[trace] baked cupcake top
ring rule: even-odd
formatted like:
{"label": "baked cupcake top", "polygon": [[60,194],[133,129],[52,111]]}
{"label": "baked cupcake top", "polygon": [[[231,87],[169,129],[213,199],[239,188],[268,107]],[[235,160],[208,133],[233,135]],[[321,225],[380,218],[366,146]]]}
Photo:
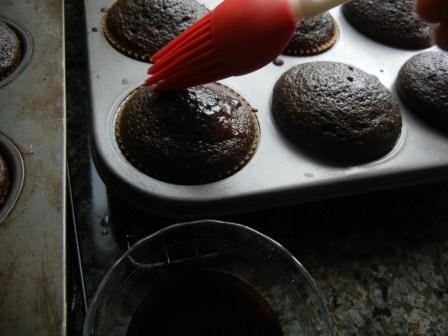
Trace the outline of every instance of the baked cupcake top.
{"label": "baked cupcake top", "polygon": [[413,8],[413,0],[383,0],[379,1],[363,0],[353,0],[353,1],[343,5],[343,12],[348,21],[359,31],[369,37],[381,43],[396,47],[408,49],[421,49],[426,48],[432,45],[430,25],[424,22],[417,17]]}
{"label": "baked cupcake top", "polygon": [[150,56],[160,49],[166,44],[208,11],[205,7],[194,0],[117,0],[107,12],[104,21],[103,29],[107,38],[115,48],[127,55],[140,60],[149,61]]}
{"label": "baked cupcake top", "polygon": [[398,91],[405,102],[409,105],[410,109],[437,126],[448,130],[448,54],[438,51],[429,51],[414,56],[405,63],[399,72],[398,81]]}
{"label": "baked cupcake top", "polygon": [[325,51],[334,45],[337,39],[339,30],[336,21],[328,12],[301,22],[295,33],[283,54],[292,56],[309,55],[314,55]]}
{"label": "baked cupcake top", "polygon": [[361,162],[376,159],[388,153],[395,145],[400,134],[402,122],[399,104],[377,78],[349,65],[330,62],[312,62],[299,65],[294,67],[281,76],[274,88],[272,107],[274,115],[279,125],[286,135],[294,141],[301,147],[321,155],[327,159],[348,162]]}
{"label": "baked cupcake top", "polygon": [[258,124],[254,111],[245,100],[232,90],[220,84],[209,84],[175,92],[167,92],[154,95],[146,85],[135,90],[122,105],[117,117],[115,132],[120,149],[126,158],[138,169],[149,176],[168,182],[180,184],[201,184],[221,179],[232,174],[241,168],[249,159],[253,153],[258,142]]}
{"label": "baked cupcake top", "polygon": [[0,80],[4,79],[7,76],[17,67],[20,62],[21,54],[20,41],[15,32],[5,23],[0,20]]}
{"label": "baked cupcake top", "polygon": [[9,192],[10,184],[8,169],[5,161],[1,155],[0,156],[0,207],[4,204],[7,198]]}

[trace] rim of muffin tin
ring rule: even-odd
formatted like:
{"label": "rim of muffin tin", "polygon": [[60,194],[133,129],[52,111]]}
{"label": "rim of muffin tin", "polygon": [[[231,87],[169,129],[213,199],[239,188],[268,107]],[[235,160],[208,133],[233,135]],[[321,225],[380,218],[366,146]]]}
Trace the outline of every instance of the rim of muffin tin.
{"label": "rim of muffin tin", "polygon": [[0,81],[0,88],[6,85],[18,77],[19,75],[29,63],[31,59],[34,47],[34,45],[31,33],[21,25],[7,18],[0,16],[0,20],[6,23],[17,35],[20,41],[21,45],[22,54],[20,62],[18,66],[8,75],[4,79]]}
{"label": "rim of muffin tin", "polygon": [[159,179],[158,177],[149,175],[145,173],[137,167],[125,156],[120,147],[117,136],[117,123],[123,108],[126,104],[141,87],[146,84],[141,83],[137,83],[125,91],[120,94],[113,104],[109,112],[108,123],[108,137],[115,151],[120,157],[121,161],[143,176],[159,183],[188,187],[195,187],[212,183],[216,183],[224,180],[234,175],[243,170],[256,154],[259,148],[261,135],[262,131],[259,119],[257,115],[258,110],[249,103],[247,99],[230,86],[219,82],[214,82],[210,84],[216,85],[231,91],[249,106],[251,110],[252,116],[255,120],[258,130],[255,145],[249,157],[242,166],[240,166],[230,174],[213,181],[195,184],[186,184],[169,182]]}
{"label": "rim of muffin tin", "polygon": [[13,209],[21,193],[24,182],[25,171],[23,158],[17,146],[6,136],[0,132],[0,153],[5,160],[10,178],[10,189],[6,201],[0,209],[0,224],[6,219]]}

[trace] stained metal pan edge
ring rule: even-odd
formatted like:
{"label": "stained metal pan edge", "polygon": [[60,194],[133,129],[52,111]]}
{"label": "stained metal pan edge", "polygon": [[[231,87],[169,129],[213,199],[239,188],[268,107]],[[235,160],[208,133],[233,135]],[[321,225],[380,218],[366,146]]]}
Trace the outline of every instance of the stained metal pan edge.
{"label": "stained metal pan edge", "polygon": [[[359,33],[345,21],[339,7],[331,11],[340,26],[340,36],[335,46],[327,52],[317,56],[297,58],[282,56],[285,63],[281,68],[271,64],[252,74],[237,78],[228,79],[222,82],[236,90],[257,109],[261,130],[261,138],[258,150],[247,166],[234,175],[221,181],[197,186],[180,186],[159,181],[143,174],[129,164],[121,153],[114,138],[113,127],[116,108],[128,93],[143,82],[148,64],[125,57],[110,46],[100,29],[104,10],[113,4],[114,0],[103,0],[99,1],[85,0],[86,9],[93,117],[93,149],[96,165],[107,186],[141,208],[168,216],[197,216],[232,213],[312,200],[418,183],[440,180],[448,177],[448,137],[422,122],[409,111],[399,98],[395,88],[395,79],[402,64],[413,55],[422,52],[396,49],[373,42]],[[351,64],[378,77],[383,84],[391,90],[400,103],[404,121],[403,135],[394,151],[383,159],[363,165],[343,167],[329,165],[307,156],[288,141],[277,127],[270,112],[270,101],[273,85],[283,72],[296,64],[324,60]],[[211,8],[217,1],[200,1]]]}
{"label": "stained metal pan edge", "polygon": [[1,248],[0,269],[0,325],[1,335],[64,336],[67,331],[66,299],[65,218],[65,164],[66,156],[65,121],[65,85],[63,0],[44,0],[40,1],[1,1],[0,15],[17,30],[25,49],[21,64],[6,81],[2,81],[0,89],[0,131],[13,141],[22,155],[24,166],[24,181],[20,195],[10,213],[0,225],[0,244]]}

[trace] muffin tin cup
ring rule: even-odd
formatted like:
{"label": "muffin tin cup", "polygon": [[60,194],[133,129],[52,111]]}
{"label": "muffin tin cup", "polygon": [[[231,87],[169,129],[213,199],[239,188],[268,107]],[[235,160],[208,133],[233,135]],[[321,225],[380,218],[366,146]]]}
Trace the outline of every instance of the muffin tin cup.
{"label": "muffin tin cup", "polygon": [[[71,277],[67,274],[67,253],[69,249],[67,237],[65,197],[66,193],[66,135],[64,37],[63,0],[44,0],[39,1],[0,1],[0,14],[8,26],[14,29],[22,42],[23,56],[18,68],[1,84],[0,91],[0,151],[6,162],[11,178],[11,186],[6,204],[0,210],[0,273],[0,285],[2,289],[0,309],[0,335],[65,335],[67,331],[67,308],[70,304]],[[32,313],[30,307],[36,307]]]}
{"label": "muffin tin cup", "polygon": [[[400,99],[395,88],[395,82],[400,68],[407,60],[418,52],[393,48],[372,41],[355,30],[344,18],[339,7],[330,11],[340,27],[338,41],[331,49],[318,55],[305,57],[279,56],[284,61],[282,66],[270,64],[255,72],[241,77],[234,77],[223,80],[224,84],[240,94],[256,109],[260,128],[260,141],[256,152],[246,166],[233,175],[222,180],[202,185],[188,186],[166,183],[144,175],[125,160],[119,149],[114,136],[114,119],[118,106],[129,93],[146,79],[148,64],[125,56],[112,47],[101,30],[104,9],[112,6],[113,0],[85,0],[91,84],[93,131],[93,151],[96,165],[106,185],[132,204],[149,212],[171,217],[196,218],[242,212],[313,200],[444,179],[448,178],[448,135],[440,133],[414,116]],[[376,76],[392,93],[400,103],[403,119],[403,127],[401,136],[395,147],[390,153],[375,161],[358,165],[341,165],[328,162],[325,158],[307,154],[285,136],[278,126],[271,112],[270,102],[273,86],[283,73],[295,65],[314,61],[331,61],[349,64]],[[211,9],[220,1],[200,1]]]}
{"label": "muffin tin cup", "polygon": [[19,197],[23,187],[25,171],[23,158],[17,146],[6,136],[0,133],[0,153],[6,163],[8,170],[10,181],[10,189],[6,201],[0,208],[0,226],[13,209],[15,204]]}
{"label": "muffin tin cup", "polygon": [[4,79],[0,81],[0,88],[6,85],[15,79],[20,74],[30,61],[32,56],[33,50],[33,40],[31,34],[21,25],[4,17],[0,16],[0,20],[6,23],[17,35],[20,41],[22,53],[20,62],[18,66],[8,75]]}

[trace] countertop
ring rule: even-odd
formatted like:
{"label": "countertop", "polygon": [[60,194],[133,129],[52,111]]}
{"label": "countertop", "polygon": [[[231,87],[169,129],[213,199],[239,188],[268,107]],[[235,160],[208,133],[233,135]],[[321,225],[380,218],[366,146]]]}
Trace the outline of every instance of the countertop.
{"label": "countertop", "polygon": [[[280,242],[300,260],[317,282],[324,296],[337,335],[448,335],[448,181],[408,187],[341,198],[229,217],[222,219],[252,226]],[[104,273],[126,248],[113,224],[124,218],[133,223],[144,221],[151,225],[130,227],[133,237],[141,237],[154,231],[156,227],[177,222],[133,213],[134,217],[122,216],[126,208],[106,196],[106,189],[99,178],[91,161],[89,143],[89,95],[85,46],[85,35],[82,1],[66,0],[67,52],[67,90],[68,150],[76,212],[79,230],[88,297],[92,297]]]}

